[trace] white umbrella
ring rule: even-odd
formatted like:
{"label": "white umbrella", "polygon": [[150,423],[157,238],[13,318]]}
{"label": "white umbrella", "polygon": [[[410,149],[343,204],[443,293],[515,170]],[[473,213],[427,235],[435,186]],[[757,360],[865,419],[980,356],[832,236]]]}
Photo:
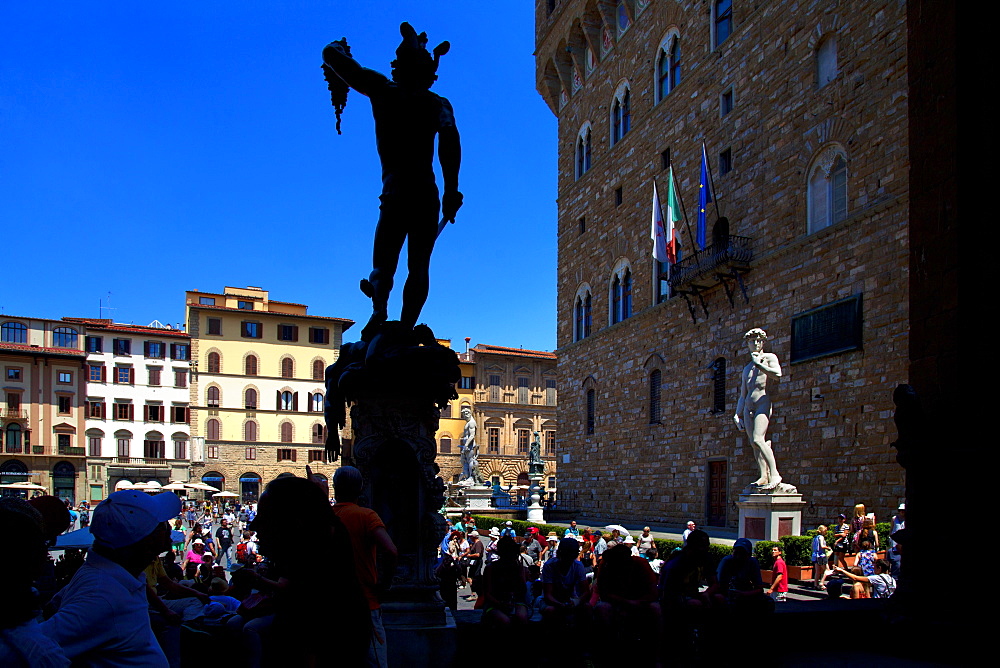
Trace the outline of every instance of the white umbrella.
{"label": "white umbrella", "polygon": [[163,490],[184,490],[189,487],[184,483],[176,481],[174,481],[162,487]]}
{"label": "white umbrella", "polygon": [[217,488],[200,482],[191,482],[189,483],[185,483],[185,486],[191,489],[207,491],[216,492],[221,491]]}
{"label": "white umbrella", "polygon": [[605,531],[611,532],[617,529],[622,537],[630,535],[630,532],[621,525],[614,525],[613,524],[605,526]]}
{"label": "white umbrella", "polygon": [[156,489],[161,489],[162,487],[158,481],[152,480],[146,482],[146,487],[151,490]]}
{"label": "white umbrella", "polygon": [[115,489],[116,491],[124,489],[132,489],[134,486],[132,482],[124,479],[119,481],[115,485]]}
{"label": "white umbrella", "polygon": [[125,489],[146,490],[150,489],[146,482],[139,482],[137,483],[133,483],[130,487],[126,487]]}
{"label": "white umbrella", "polygon": [[227,491],[223,491],[211,495],[214,497],[236,497],[240,495],[232,492]]}
{"label": "white umbrella", "polygon": [[47,488],[32,482],[15,482],[17,483],[0,484],[0,488],[20,490],[32,490],[45,491]]}

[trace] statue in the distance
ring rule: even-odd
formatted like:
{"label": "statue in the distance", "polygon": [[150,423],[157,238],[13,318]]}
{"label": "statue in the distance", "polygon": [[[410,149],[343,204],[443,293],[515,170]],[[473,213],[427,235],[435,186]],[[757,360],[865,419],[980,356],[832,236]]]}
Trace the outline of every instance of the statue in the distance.
{"label": "statue in the distance", "polygon": [[[426,49],[427,33],[418,33],[405,21],[400,27],[402,41],[391,64],[391,79],[376,71],[362,67],[352,56],[345,39],[332,42],[323,49],[323,58],[338,114],[346,102],[346,90],[337,92],[338,80],[369,98],[374,116],[377,148],[382,166],[382,189],[379,219],[374,237],[373,268],[369,278],[361,280],[361,290],[372,299],[373,313],[362,333],[362,340],[370,340],[388,316],[388,302],[403,242],[408,241],[408,275],[404,286],[400,327],[408,330],[416,324],[428,294],[430,257],[438,234],[447,222],[453,222],[463,199],[458,189],[458,177],[461,158],[460,140],[449,100],[429,91],[435,80],[440,57],[448,52],[450,45],[444,41],[430,53]],[[433,167],[434,138],[438,138],[438,154],[443,178],[444,192],[440,202]],[[438,222],[439,208],[443,214]]]}
{"label": "statue in the distance", "polygon": [[461,409],[461,416],[466,422],[460,442],[462,470],[460,478],[460,484],[467,485],[476,485],[481,483],[478,467],[478,455],[479,451],[476,439],[478,426],[473,416],[470,408],[466,406]]}
{"label": "statue in the distance", "polygon": [[777,488],[782,479],[777,470],[771,442],[766,436],[772,412],[772,402],[767,390],[767,380],[771,379],[776,382],[783,374],[776,354],[763,352],[766,332],[759,328],[754,328],[745,333],[744,338],[749,349],[751,360],[742,370],[740,378],[740,395],[733,418],[737,428],[745,432],[752,446],[761,476],[752,484],[762,489],[769,490]]}

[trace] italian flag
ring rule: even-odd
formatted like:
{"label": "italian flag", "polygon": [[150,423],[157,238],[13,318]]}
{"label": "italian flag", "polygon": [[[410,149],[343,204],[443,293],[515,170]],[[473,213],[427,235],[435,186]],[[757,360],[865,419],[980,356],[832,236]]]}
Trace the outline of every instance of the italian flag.
{"label": "italian flag", "polygon": [[680,222],[680,207],[677,199],[674,179],[671,166],[668,173],[668,191],[666,201],[666,217],[663,212],[655,182],[654,183],[651,229],[651,238],[654,242],[653,249],[653,257],[659,262],[667,262],[674,265],[677,260],[677,244],[675,223]]}

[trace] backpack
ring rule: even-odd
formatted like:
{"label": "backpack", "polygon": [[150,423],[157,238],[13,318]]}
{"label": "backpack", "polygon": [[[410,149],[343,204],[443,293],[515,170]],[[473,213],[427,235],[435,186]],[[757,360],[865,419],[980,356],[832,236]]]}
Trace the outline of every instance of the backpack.
{"label": "backpack", "polygon": [[251,553],[246,542],[240,542],[236,548],[236,556],[237,562],[246,565],[251,563]]}

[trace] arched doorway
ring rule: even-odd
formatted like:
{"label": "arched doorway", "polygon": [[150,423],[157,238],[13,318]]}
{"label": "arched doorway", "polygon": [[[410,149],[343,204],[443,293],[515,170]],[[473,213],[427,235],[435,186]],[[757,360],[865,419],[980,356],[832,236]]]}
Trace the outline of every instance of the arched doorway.
{"label": "arched doorway", "polygon": [[[216,488],[220,491],[225,491],[225,478],[221,473],[214,471],[210,471],[201,476],[201,481],[206,484]],[[214,493],[206,490],[204,494],[204,499],[211,499]]]}
{"label": "arched doorway", "polygon": [[240,478],[240,489],[241,499],[243,503],[257,502],[260,492],[261,477],[257,474],[253,472],[246,472]]}
{"label": "arched doorway", "polygon": [[70,462],[62,461],[54,465],[52,471],[52,483],[53,495],[62,500],[68,500],[75,506],[76,502],[75,495],[75,489],[76,469]]}
{"label": "arched doorway", "polygon": [[[0,465],[0,484],[8,484],[28,481],[29,474],[26,465],[19,460],[11,459]],[[0,491],[3,497],[12,497],[27,498],[27,490],[21,490],[2,488]]]}

